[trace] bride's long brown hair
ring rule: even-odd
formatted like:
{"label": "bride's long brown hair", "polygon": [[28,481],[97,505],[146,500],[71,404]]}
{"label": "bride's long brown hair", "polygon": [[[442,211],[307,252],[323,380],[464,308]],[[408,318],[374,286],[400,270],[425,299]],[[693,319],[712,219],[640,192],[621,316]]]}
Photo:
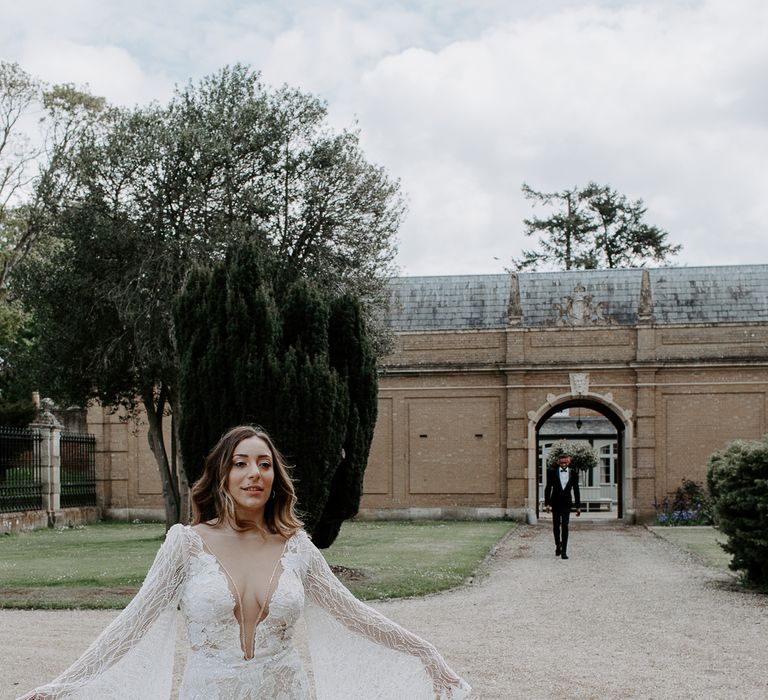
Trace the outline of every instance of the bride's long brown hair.
{"label": "bride's long brown hair", "polygon": [[295,511],[297,499],[286,461],[268,434],[259,426],[243,425],[229,429],[219,440],[207,456],[202,476],[195,482],[191,490],[193,524],[213,521],[215,525],[227,523],[235,529],[243,530],[256,525],[252,522],[238,520],[234,502],[227,489],[229,473],[233,466],[233,458],[236,448],[242,441],[251,437],[257,437],[264,441],[270,449],[274,474],[272,491],[264,510],[264,524],[270,532],[288,537],[296,532],[302,525]]}

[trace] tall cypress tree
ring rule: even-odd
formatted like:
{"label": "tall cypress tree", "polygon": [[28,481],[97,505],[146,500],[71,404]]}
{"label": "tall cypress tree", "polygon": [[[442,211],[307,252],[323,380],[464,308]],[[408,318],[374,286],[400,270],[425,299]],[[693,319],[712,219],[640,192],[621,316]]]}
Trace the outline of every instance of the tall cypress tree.
{"label": "tall cypress tree", "polygon": [[260,424],[272,435],[293,465],[300,510],[307,528],[323,547],[333,543],[343,520],[357,513],[366,461],[376,415],[376,363],[369,346],[359,304],[350,297],[335,298],[305,278],[289,279],[261,245],[254,243],[232,249],[225,262],[194,272],[176,303],[176,336],[180,358],[180,387],[182,407],[180,434],[185,463],[193,481],[200,473],[205,454],[224,431],[234,425],[247,422]]}
{"label": "tall cypress tree", "polygon": [[[228,422],[222,431],[238,423],[251,422],[270,428],[274,423],[274,411],[272,393],[275,389],[275,377],[279,370],[276,357],[279,352],[280,314],[275,302],[271,279],[272,275],[268,253],[257,241],[234,250],[225,263],[226,272],[222,272],[226,289],[223,316],[225,342],[210,354],[217,363],[225,386],[229,387],[230,396],[223,398],[227,405],[222,407],[220,421]],[[219,266],[217,272],[223,269]]]}
{"label": "tall cypress tree", "polygon": [[211,402],[218,399],[218,395],[207,396],[209,373],[205,361],[207,349],[217,334],[207,313],[211,276],[208,271],[194,270],[188,277],[184,293],[177,298],[174,310],[175,337],[179,359],[179,391],[183,401],[181,405],[182,415],[177,417],[180,446],[184,463],[191,484],[199,476],[207,445],[207,436],[210,431]]}
{"label": "tall cypress tree", "polygon": [[230,426],[246,422],[261,422],[266,425],[272,422],[271,401],[259,401],[264,396],[269,397],[270,377],[277,372],[274,356],[279,320],[266,267],[258,246],[251,245],[232,249],[223,262],[208,269],[199,269],[191,274],[175,305],[175,333],[180,361],[179,382],[182,412],[179,424],[180,442],[186,468],[192,482],[201,474],[205,456],[215,442]]}
{"label": "tall cypress tree", "polygon": [[283,355],[281,386],[276,396],[276,419],[273,431],[288,455],[296,465],[297,488],[299,504],[307,529],[313,531],[329,497],[332,481],[341,459],[347,419],[349,399],[346,384],[329,362],[329,326],[330,304],[327,296],[305,279],[298,279],[289,288],[281,308],[282,326],[281,348]]}
{"label": "tall cypress tree", "polygon": [[349,398],[349,407],[341,462],[336,470],[331,484],[329,497],[313,532],[313,540],[318,547],[329,547],[337,537],[343,521],[357,514],[362,493],[364,473],[368,458],[377,416],[377,392],[378,386],[375,357],[366,332],[364,317],[358,300],[345,294],[332,303],[329,324],[329,357],[331,365],[345,381]]}

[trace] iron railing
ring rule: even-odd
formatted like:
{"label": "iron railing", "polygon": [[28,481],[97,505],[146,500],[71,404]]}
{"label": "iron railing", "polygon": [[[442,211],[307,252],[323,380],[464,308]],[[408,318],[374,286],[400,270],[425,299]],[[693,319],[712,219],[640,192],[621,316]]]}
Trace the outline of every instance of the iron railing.
{"label": "iron railing", "polygon": [[95,436],[85,433],[62,431],[60,444],[61,464],[61,485],[60,504],[62,508],[71,507],[96,505]]}
{"label": "iron railing", "polygon": [[42,467],[40,457],[41,434],[31,429],[0,426],[0,512],[12,512],[42,509]]}

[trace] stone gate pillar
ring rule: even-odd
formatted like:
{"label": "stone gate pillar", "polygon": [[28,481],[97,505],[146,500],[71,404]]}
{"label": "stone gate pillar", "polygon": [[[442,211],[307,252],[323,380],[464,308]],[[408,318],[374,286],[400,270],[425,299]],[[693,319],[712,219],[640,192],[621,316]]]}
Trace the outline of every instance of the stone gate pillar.
{"label": "stone gate pillar", "polygon": [[61,454],[60,447],[61,433],[63,426],[51,411],[54,405],[52,399],[43,399],[41,403],[41,411],[29,427],[41,437],[40,441],[35,443],[39,452],[37,456],[41,467],[42,507],[47,513],[48,525],[52,527],[58,524],[62,519],[60,499],[61,495]]}

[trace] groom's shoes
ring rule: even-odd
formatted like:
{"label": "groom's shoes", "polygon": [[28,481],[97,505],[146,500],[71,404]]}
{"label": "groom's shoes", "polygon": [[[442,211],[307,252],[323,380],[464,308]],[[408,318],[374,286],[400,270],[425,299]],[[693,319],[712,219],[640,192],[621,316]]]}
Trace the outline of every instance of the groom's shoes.
{"label": "groom's shoes", "polygon": [[556,545],[555,557],[556,556],[560,556],[561,554],[561,547],[560,545]]}
{"label": "groom's shoes", "polygon": [[568,555],[563,551],[561,555],[561,557],[564,561],[565,560],[569,559]]}

